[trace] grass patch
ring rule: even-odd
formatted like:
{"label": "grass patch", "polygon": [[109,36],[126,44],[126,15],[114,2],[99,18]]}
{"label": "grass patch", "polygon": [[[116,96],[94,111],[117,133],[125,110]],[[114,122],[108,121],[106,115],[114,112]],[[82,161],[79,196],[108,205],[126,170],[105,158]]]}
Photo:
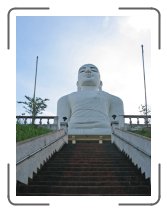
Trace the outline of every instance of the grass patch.
{"label": "grass patch", "polygon": [[132,132],[146,137],[151,138],[151,128],[143,128],[139,130],[134,130],[130,132]]}
{"label": "grass patch", "polygon": [[51,132],[51,130],[46,128],[40,127],[39,127],[36,125],[28,124],[30,125],[16,124],[16,142],[22,141],[27,139],[31,138],[44,134]]}

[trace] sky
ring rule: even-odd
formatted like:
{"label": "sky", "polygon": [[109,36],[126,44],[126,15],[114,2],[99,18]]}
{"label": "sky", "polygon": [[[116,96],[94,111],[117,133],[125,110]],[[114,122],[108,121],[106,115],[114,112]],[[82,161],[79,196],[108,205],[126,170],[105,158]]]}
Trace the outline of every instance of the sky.
{"label": "sky", "polygon": [[[36,58],[38,55],[38,68],[36,90],[36,97],[48,98],[47,107],[43,115],[57,115],[57,102],[59,98],[69,93],[77,91],[77,86],[76,86],[78,70],[83,64],[91,63],[98,67],[103,85],[102,90],[119,97],[124,101],[124,114],[129,115],[140,114],[139,110],[139,106],[145,104],[142,56],[141,45],[144,45],[144,56],[148,104],[151,108],[150,102],[151,90],[150,80],[151,64],[151,35],[149,25],[149,20],[131,16],[78,16],[16,16],[16,101],[25,101],[25,94],[33,98],[36,62]],[[16,104],[16,114],[19,115],[26,112],[22,104]]]}

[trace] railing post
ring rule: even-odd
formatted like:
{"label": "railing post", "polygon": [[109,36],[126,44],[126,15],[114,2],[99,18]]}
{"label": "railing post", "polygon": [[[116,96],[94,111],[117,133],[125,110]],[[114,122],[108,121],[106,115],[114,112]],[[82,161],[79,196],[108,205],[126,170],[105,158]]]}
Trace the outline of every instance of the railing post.
{"label": "railing post", "polygon": [[24,123],[25,124],[27,124],[27,118],[25,118]]}
{"label": "railing post", "polygon": [[148,126],[148,119],[147,115],[144,119],[144,121],[147,128]]}
{"label": "railing post", "polygon": [[99,136],[99,144],[102,144],[103,142],[103,136]]}
{"label": "railing post", "polygon": [[75,136],[72,136],[72,144],[76,144],[76,140]]}
{"label": "railing post", "polygon": [[129,121],[130,119],[130,125],[132,125],[132,121],[130,116]]}
{"label": "railing post", "polygon": [[139,117],[137,117],[137,123],[139,126]]}
{"label": "railing post", "polygon": [[58,121],[58,117],[56,115],[54,118],[54,123],[53,124],[57,125]]}
{"label": "railing post", "polygon": [[17,120],[17,124],[18,124],[20,119],[18,117]]}

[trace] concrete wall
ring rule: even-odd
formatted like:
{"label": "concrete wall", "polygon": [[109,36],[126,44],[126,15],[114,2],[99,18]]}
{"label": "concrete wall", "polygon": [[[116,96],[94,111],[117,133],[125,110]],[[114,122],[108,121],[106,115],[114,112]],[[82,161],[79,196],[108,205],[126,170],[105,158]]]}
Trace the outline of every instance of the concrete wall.
{"label": "concrete wall", "polygon": [[145,173],[145,177],[147,178],[151,178],[151,140],[148,138],[129,132],[122,130],[116,128],[115,130],[114,128],[113,138],[112,142],[114,142],[118,148],[122,151],[123,151],[131,158],[133,163],[139,167],[137,168],[141,168],[142,173]]}
{"label": "concrete wall", "polygon": [[[38,168],[42,165],[50,158],[52,154],[56,151],[58,152],[62,147],[64,144],[68,142],[68,137],[65,133],[63,129],[58,131],[54,132],[31,139],[26,140],[22,142],[17,143],[16,150],[16,180],[26,184],[28,183],[28,178],[32,178],[33,176],[33,172],[36,173]],[[50,145],[48,147],[44,148],[44,147],[48,145]],[[31,155],[33,155],[31,157],[27,158],[27,157]]]}

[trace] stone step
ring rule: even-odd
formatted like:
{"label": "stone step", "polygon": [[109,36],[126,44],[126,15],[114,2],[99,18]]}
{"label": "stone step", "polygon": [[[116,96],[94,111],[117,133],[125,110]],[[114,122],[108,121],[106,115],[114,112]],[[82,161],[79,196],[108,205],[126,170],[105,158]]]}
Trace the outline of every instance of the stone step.
{"label": "stone step", "polygon": [[119,171],[127,171],[125,172],[130,171],[136,171],[136,168],[132,166],[131,167],[127,166],[129,167],[106,167],[102,166],[96,167],[98,166],[94,167],[83,167],[85,166],[79,167],[73,167],[75,166],[68,167],[70,166],[62,167],[52,167],[46,166],[48,167],[44,167],[41,171],[46,172],[60,172],[64,171],[65,172],[69,171],[70,173],[70,171],[77,172],[86,172],[90,171],[92,172],[96,171],[97,173],[97,171],[102,172],[102,171],[106,172],[107,170],[107,172],[112,171],[112,172]]}
{"label": "stone step", "polygon": [[[72,162],[74,163],[69,162],[65,163],[67,162],[48,162],[47,165],[48,168],[55,167],[89,167],[87,168],[96,167],[106,167],[104,168],[111,167],[119,167],[117,166],[122,167],[128,167],[132,166],[132,164],[128,162],[127,163],[123,162],[113,163],[106,163],[91,162],[93,163],[85,162],[80,163],[78,162]],[[45,168],[44,166],[43,168]]]}
{"label": "stone step", "polygon": [[147,193],[137,193],[136,191],[133,193],[128,193],[130,192],[123,194],[123,193],[121,194],[120,192],[118,193],[113,192],[112,194],[102,193],[104,194],[94,193],[90,193],[92,192],[86,193],[81,193],[83,194],[75,193],[70,193],[72,194],[68,193],[69,194],[65,193],[58,193],[60,192],[54,193],[50,193],[52,192],[46,193],[34,193],[26,192],[28,193],[21,192],[23,193],[17,193],[17,196],[76,196],[74,197],[79,196],[85,196],[83,197],[88,196],[150,196],[150,193],[146,194]]}
{"label": "stone step", "polygon": [[127,180],[119,181],[117,180],[113,181],[107,180],[109,181],[102,181],[98,180],[94,181],[86,181],[80,180],[75,181],[71,180],[55,180],[49,181],[45,180],[45,181],[36,180],[35,182],[35,180],[31,182],[30,185],[43,185],[64,186],[115,186],[122,185],[120,186],[139,185],[148,185],[150,184],[145,181],[140,180],[126,181]]}
{"label": "stone step", "polygon": [[62,157],[67,157],[71,158],[76,157],[104,157],[102,158],[111,157],[119,157],[124,158],[127,157],[123,154],[118,153],[114,153],[108,154],[110,153],[106,154],[102,153],[97,154],[91,153],[74,153],[68,154],[66,153],[62,154],[58,154],[58,153],[52,157],[54,158],[52,159],[56,159]]}
{"label": "stone step", "polygon": [[38,174],[34,176],[33,180],[30,179],[30,182],[34,180],[37,181],[60,181],[58,180],[65,181],[86,181],[84,182],[91,181],[123,181],[140,181],[144,180],[143,176],[139,175],[132,176],[129,174],[130,175],[121,176],[123,175],[117,176],[102,176],[104,175],[88,176],[83,175],[81,176],[61,176],[47,175],[47,173],[40,175],[38,175]]}
{"label": "stone step", "polygon": [[101,157],[103,156],[104,158],[109,157],[114,157],[112,156],[116,157],[120,156],[118,157],[126,157],[120,153],[99,153],[101,152],[97,153],[94,153],[94,152],[90,154],[91,153],[85,152],[87,153],[60,153],[62,154],[58,153],[52,158],[69,157],[71,158],[76,157],[88,157],[86,156],[91,157]]}
{"label": "stone step", "polygon": [[138,173],[137,169],[136,171],[78,171],[80,172],[76,171],[47,171],[43,170],[45,171],[41,172],[40,171],[40,175],[46,175],[46,173],[48,177],[51,176],[65,176],[63,175],[68,176],[83,176],[81,175],[86,176],[126,176],[130,175],[132,176],[138,174]]}
{"label": "stone step", "polygon": [[30,186],[25,186],[21,188],[20,187],[20,192],[27,193],[33,193],[33,195],[41,193],[42,194],[43,193],[44,195],[49,194],[62,195],[60,194],[71,195],[75,195],[73,194],[82,195],[92,194],[101,195],[105,195],[103,194],[109,195],[113,195],[117,194],[124,195],[128,195],[136,193],[140,195],[149,195],[150,193],[150,187],[144,185],[128,186],[58,186],[50,185],[52,186],[44,185],[36,185],[28,185]]}
{"label": "stone step", "polygon": [[[96,157],[92,158],[94,157],[87,158],[89,157],[85,158],[64,158],[66,157],[62,158],[64,157],[60,158],[57,160],[55,161],[58,162],[73,162],[71,163],[80,162],[86,162],[84,163],[89,162],[89,163],[92,162],[99,162],[97,163],[102,162],[110,162],[110,163],[114,162],[118,162],[123,160],[125,158],[116,157],[118,158],[111,157],[113,158],[103,158],[105,157],[98,158]],[[54,161],[56,160],[52,160],[50,162]]]}

